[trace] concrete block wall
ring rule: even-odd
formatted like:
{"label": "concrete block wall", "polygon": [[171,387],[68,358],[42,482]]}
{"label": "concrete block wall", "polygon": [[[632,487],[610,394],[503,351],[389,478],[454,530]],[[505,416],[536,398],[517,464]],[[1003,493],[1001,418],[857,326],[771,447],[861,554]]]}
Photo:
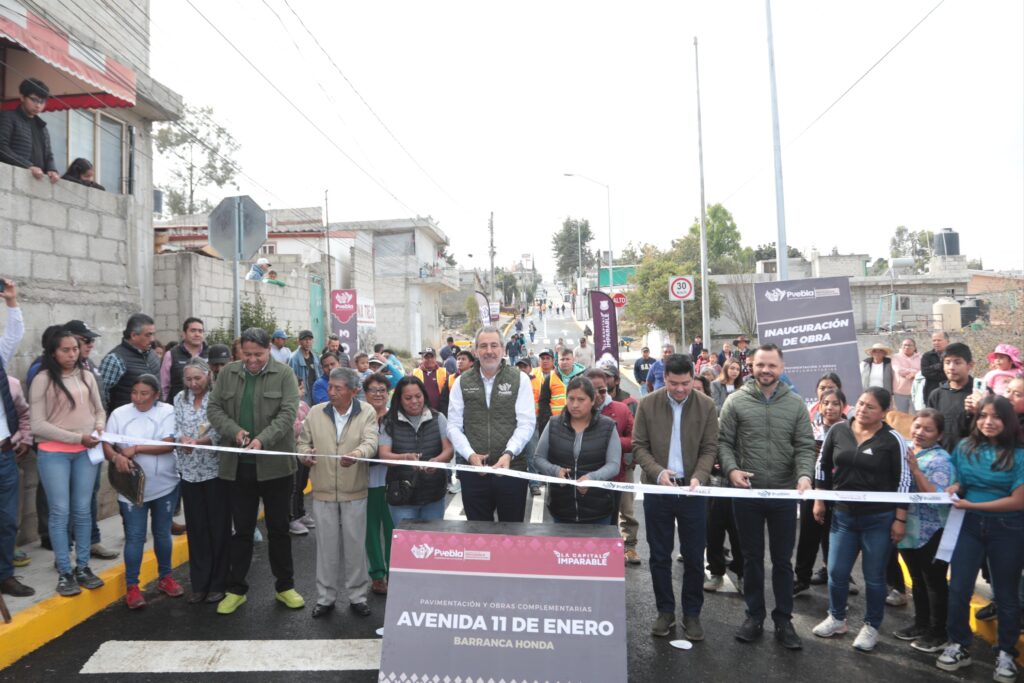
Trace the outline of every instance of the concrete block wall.
{"label": "concrete block wall", "polygon": [[[181,322],[187,317],[196,316],[203,320],[208,331],[220,328],[231,330],[233,326],[233,268],[231,263],[193,252],[163,253],[155,256],[154,277],[155,320],[158,338],[165,341],[176,340],[180,337]],[[253,281],[240,280],[240,292],[243,301],[253,301],[257,292],[262,296],[267,306],[272,310],[279,325],[294,334],[310,325],[310,284],[312,275],[321,273],[321,264],[303,265],[300,256],[279,255],[275,256],[275,269],[287,284],[285,288]],[[248,264],[240,264],[240,279],[248,272]]]}

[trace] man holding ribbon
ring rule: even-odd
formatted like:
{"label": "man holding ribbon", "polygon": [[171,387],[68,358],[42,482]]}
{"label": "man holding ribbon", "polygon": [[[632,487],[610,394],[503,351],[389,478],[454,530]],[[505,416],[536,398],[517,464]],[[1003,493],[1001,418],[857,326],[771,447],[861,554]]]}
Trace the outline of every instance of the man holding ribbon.
{"label": "man holding ribbon", "polygon": [[[693,391],[694,367],[687,355],[671,354],[664,359],[664,387],[644,397],[640,403],[634,423],[632,445],[634,458],[641,468],[643,483],[668,487],[687,486],[691,489],[708,482],[718,449],[718,418],[714,401],[703,393]],[[682,588],[683,626],[689,641],[701,641],[704,637],[700,617],[703,601],[703,564],[706,541],[706,504],[702,497],[679,495],[672,493],[644,496],[645,528],[651,555],[650,568],[658,615],[651,632],[656,636],[668,636],[675,625],[675,605],[672,584],[672,564],[673,536],[677,526],[684,566]]]}
{"label": "man holding ribbon", "polygon": [[[294,589],[289,517],[293,475],[297,468],[295,455],[243,453],[221,451],[219,476],[229,482],[231,513],[235,532],[230,541],[227,593],[216,609],[221,614],[231,614],[246,601],[248,586],[245,579],[252,559],[254,531],[261,499],[263,503],[269,539],[269,560],[274,577],[277,600],[294,609],[304,607],[304,600]],[[299,403],[298,384],[294,373],[288,366],[270,358],[270,334],[260,328],[249,328],[241,334],[242,360],[230,363],[221,370],[208,404],[208,419],[213,429],[222,436],[218,445],[256,451],[277,451],[290,454],[295,452],[294,423]]]}
{"label": "man holding ribbon", "polygon": [[471,521],[494,521],[495,511],[500,522],[523,522],[527,493],[527,479],[497,475],[505,469],[527,471],[527,460],[523,452],[534,432],[536,420],[532,387],[522,372],[505,364],[502,359],[503,345],[500,330],[486,325],[477,333],[475,343],[477,360],[473,368],[459,375],[452,388],[448,416],[448,436],[457,454],[459,463],[492,468],[496,474],[464,472],[459,475],[462,486],[462,498],[467,519]]}
{"label": "man holding ribbon", "polygon": [[[773,344],[766,344],[756,350],[753,357],[753,381],[745,384],[725,403],[720,414],[718,454],[722,470],[735,488],[795,489],[801,493],[811,488],[816,456],[816,444],[803,400],[779,380],[784,371],[783,352]],[[761,636],[766,612],[764,589],[764,538],[767,525],[772,567],[772,582],[776,608],[772,612],[776,638],[786,649],[797,650],[803,646],[792,625],[793,590],[794,578],[792,559],[796,538],[797,506],[792,498],[735,498],[733,502],[734,516],[744,557],[744,595],[748,617],[735,635],[740,642],[753,642]]]}

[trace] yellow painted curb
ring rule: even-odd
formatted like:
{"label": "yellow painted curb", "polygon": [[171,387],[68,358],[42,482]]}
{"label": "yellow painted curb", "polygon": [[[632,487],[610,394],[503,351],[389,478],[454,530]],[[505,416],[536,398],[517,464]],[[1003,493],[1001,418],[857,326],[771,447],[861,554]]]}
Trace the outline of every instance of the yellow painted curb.
{"label": "yellow painted curb", "polygon": [[[83,590],[80,595],[70,598],[56,595],[14,615],[11,624],[0,623],[0,669],[4,668],[86,620],[115,602],[123,599],[126,591],[124,565],[122,563],[98,574],[106,585],[96,590]],[[145,552],[140,569],[140,585],[144,586],[158,579],[155,552],[151,549]],[[177,567],[188,561],[187,536],[173,537],[172,548],[172,567]]]}

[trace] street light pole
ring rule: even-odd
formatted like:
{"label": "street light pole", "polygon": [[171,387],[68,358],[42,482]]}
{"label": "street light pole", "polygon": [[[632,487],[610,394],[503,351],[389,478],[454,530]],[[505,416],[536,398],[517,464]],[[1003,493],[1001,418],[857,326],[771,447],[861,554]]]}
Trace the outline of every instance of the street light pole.
{"label": "street light pole", "polygon": [[698,140],[698,154],[700,182],[700,201],[701,205],[700,222],[701,295],[702,331],[702,340],[710,346],[711,342],[709,289],[708,276],[708,260],[707,227],[703,156],[701,106],[699,80],[699,62],[698,41],[696,35],[694,39],[695,57],[696,89]]}

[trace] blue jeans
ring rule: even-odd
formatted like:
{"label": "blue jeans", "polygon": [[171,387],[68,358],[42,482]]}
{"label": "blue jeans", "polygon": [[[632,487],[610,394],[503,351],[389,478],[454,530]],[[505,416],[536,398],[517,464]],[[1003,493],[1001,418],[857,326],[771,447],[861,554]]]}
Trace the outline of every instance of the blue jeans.
{"label": "blue jeans", "polygon": [[119,501],[119,506],[124,525],[125,537],[124,557],[126,572],[126,586],[138,585],[140,569],[146,537],[146,525],[151,511],[152,515],[151,528],[153,535],[155,552],[158,564],[158,575],[160,579],[172,573],[172,545],[171,526],[174,510],[178,497],[178,485],[172,491],[162,497],[148,501],[139,506]]}
{"label": "blue jeans", "polygon": [[13,561],[17,532],[17,520],[19,496],[19,473],[13,450],[0,452],[0,582],[12,577],[14,572]]}
{"label": "blue jeans", "polygon": [[791,500],[733,499],[733,515],[744,559],[743,590],[747,616],[761,622],[765,620],[767,614],[764,589],[765,571],[765,528],[767,531],[772,568],[772,585],[775,601],[771,616],[776,625],[792,619],[794,575],[792,561],[796,540],[797,504]]}
{"label": "blue jeans", "polygon": [[402,520],[438,520],[443,519],[445,508],[445,498],[442,498],[437,501],[421,505],[388,506],[392,517],[393,524],[397,528]]}
{"label": "blue jeans", "polygon": [[646,381],[639,383],[640,396],[642,397],[647,395],[648,394],[648,390],[647,386]]}
{"label": "blue jeans", "polygon": [[947,633],[950,641],[969,648],[972,640],[970,621],[970,601],[974,591],[975,581],[983,559],[987,555],[998,616],[998,649],[1017,657],[1016,644],[1019,636],[1020,610],[1018,592],[1024,558],[1024,514],[1014,513],[986,516],[967,510],[950,564],[949,603],[947,617]]}
{"label": "blue jeans", "polygon": [[75,453],[55,452],[43,450],[38,451],[37,467],[40,480],[45,490],[49,508],[48,529],[58,572],[63,574],[72,572],[70,553],[70,536],[74,537],[76,553],[76,567],[85,568],[89,563],[93,521],[91,505],[98,466],[91,463],[85,448]]}
{"label": "blue jeans", "polygon": [[704,579],[703,562],[706,543],[706,501],[700,497],[669,495],[646,495],[644,501],[645,530],[650,550],[650,570],[658,613],[675,614],[675,605],[672,584],[672,552],[674,544],[674,533],[677,526],[681,552],[684,562],[681,602],[684,616],[699,616],[703,605],[703,592],[702,587]]}
{"label": "blue jeans", "polygon": [[886,567],[892,547],[890,537],[895,514],[893,510],[871,514],[855,515],[835,507],[833,511],[829,543],[828,566],[830,613],[835,619],[846,620],[850,575],[858,554],[863,550],[862,567],[866,591],[865,623],[878,630],[884,615],[885,599],[887,594]]}

